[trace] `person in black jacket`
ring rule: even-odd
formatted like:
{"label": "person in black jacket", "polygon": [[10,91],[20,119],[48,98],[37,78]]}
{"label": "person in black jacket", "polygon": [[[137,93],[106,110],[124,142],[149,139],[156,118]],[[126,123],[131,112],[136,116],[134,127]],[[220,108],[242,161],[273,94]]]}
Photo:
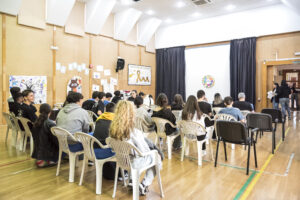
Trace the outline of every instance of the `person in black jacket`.
{"label": "person in black jacket", "polygon": [[298,91],[296,89],[296,83],[293,83],[291,90],[292,94],[291,97],[292,109],[294,109],[294,103],[296,100],[296,109],[297,111],[299,107],[298,104]]}
{"label": "person in black jacket", "polygon": [[[97,106],[97,104],[99,100],[99,93],[98,91],[94,91],[92,94],[92,98],[87,100],[83,102],[82,107],[83,109],[91,111],[94,111]],[[95,114],[97,114],[96,112]]]}
{"label": "person in black jacket", "polygon": [[287,84],[285,80],[282,80],[281,85],[279,88],[279,92],[278,94],[279,98],[279,102],[281,106],[283,118],[284,117],[285,119],[286,115],[286,111],[287,109],[289,121],[291,118],[291,114],[289,106],[289,95],[291,94],[291,90],[289,86]]}
{"label": "person in black jacket", "polygon": [[246,101],[244,100],[246,100],[246,96],[245,93],[241,92],[238,95],[238,101],[236,101],[233,103],[233,107],[237,108],[242,111],[243,110],[244,112],[244,110],[252,112],[254,111],[254,109],[251,103],[250,103]]}
{"label": "person in black jacket", "polygon": [[271,101],[273,105],[273,109],[279,109],[279,98],[278,94],[279,90],[279,85],[278,83],[274,83],[273,86],[273,98],[272,96]]}
{"label": "person in black jacket", "polygon": [[174,97],[174,101],[171,105],[171,110],[182,110],[184,106],[184,102],[182,96],[180,94],[176,94]]}
{"label": "person in black jacket", "polygon": [[115,95],[112,100],[111,102],[117,104],[120,99],[121,101],[121,94],[119,90],[118,90],[114,92],[114,96]]}
{"label": "person in black jacket", "polygon": [[96,108],[94,112],[99,116],[103,113],[104,113],[104,110],[105,106],[103,100],[104,102],[105,93],[103,92],[99,92],[98,95],[99,100]]}
{"label": "person in black jacket", "polygon": [[28,89],[29,90],[24,90],[22,93],[24,100],[24,101],[21,107],[22,117],[29,119],[30,121],[34,123],[36,121],[37,117],[37,115],[35,114],[37,111],[37,110],[33,104],[34,104],[34,92],[32,90]]}
{"label": "person in black jacket", "polygon": [[131,96],[126,100],[134,102],[135,99],[137,95],[137,91],[136,90],[132,90],[131,92]]}
{"label": "person in black jacket", "polygon": [[9,107],[9,111],[11,111],[14,104],[13,105],[15,97],[17,94],[20,94],[20,90],[21,91],[19,87],[13,87],[11,88],[10,89],[11,97],[7,99],[7,100]]}
{"label": "person in black jacket", "polygon": [[18,116],[22,116],[22,111],[23,95],[20,93],[18,93],[14,95],[13,99],[14,101],[10,103],[10,106],[9,111],[13,113],[14,113],[14,115],[18,117]]}
{"label": "person in black jacket", "polygon": [[32,157],[36,159],[36,163],[38,167],[44,167],[55,164],[57,162],[58,158],[59,150],[58,141],[56,137],[52,134],[50,129],[57,125],[51,120],[49,120],[50,112],[51,114],[51,109],[50,105],[45,103],[40,106],[40,111],[39,109],[40,114],[33,126],[32,130],[32,134],[34,142],[34,148],[33,152]]}
{"label": "person in black jacket", "polygon": [[220,107],[224,108],[225,106],[225,105],[220,93],[215,93],[213,102],[212,103],[212,107]]}

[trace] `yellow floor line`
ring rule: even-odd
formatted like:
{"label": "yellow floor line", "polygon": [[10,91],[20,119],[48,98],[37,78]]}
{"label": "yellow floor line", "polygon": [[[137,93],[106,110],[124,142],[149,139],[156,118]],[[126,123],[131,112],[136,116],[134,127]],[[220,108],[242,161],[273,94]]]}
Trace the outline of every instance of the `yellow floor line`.
{"label": "yellow floor line", "polygon": [[[282,140],[280,140],[280,141],[277,145],[275,149],[274,154],[270,154],[267,159],[266,161],[260,170],[256,175],[244,193],[240,199],[243,200],[245,200],[249,195],[260,178],[266,168],[275,154],[282,142]],[[287,134],[289,130],[289,127],[286,131],[285,135],[287,135]]]}

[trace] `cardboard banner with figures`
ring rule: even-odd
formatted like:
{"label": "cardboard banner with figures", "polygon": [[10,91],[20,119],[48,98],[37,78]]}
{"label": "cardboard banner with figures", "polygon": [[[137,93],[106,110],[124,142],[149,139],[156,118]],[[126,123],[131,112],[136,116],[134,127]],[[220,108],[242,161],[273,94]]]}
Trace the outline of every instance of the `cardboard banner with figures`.
{"label": "cardboard banner with figures", "polygon": [[146,66],[134,65],[129,64],[128,67],[128,85],[151,85],[151,67]]}
{"label": "cardboard banner with figures", "polygon": [[71,78],[68,83],[67,88],[67,94],[70,90],[71,91],[82,93],[82,81],[81,77],[77,76],[75,76]]}

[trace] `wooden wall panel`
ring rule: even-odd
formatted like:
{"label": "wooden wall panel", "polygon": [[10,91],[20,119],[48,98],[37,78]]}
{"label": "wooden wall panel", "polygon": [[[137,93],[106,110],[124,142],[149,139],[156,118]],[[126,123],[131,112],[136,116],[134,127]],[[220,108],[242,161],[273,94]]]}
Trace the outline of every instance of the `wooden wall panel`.
{"label": "wooden wall panel", "polygon": [[85,9],[85,3],[76,1],[74,6],[66,23],[65,28],[65,32],[68,33],[82,36],[85,34],[84,31],[84,27]]}
{"label": "wooden wall panel", "polygon": [[[7,72],[6,83],[7,85],[4,87],[8,88],[8,75],[46,75],[48,88],[47,99],[48,103],[52,104],[52,95],[51,91],[52,77],[52,54],[50,48],[52,41],[52,31],[50,26],[47,26],[45,30],[37,29],[26,26],[17,25],[16,21],[16,17],[10,16],[6,16],[6,58],[7,67],[6,72]],[[9,95],[9,91],[7,89],[7,96]]]}
{"label": "wooden wall panel", "polygon": [[[261,74],[263,63],[264,60],[269,59],[275,59],[276,57],[276,51],[278,54],[278,59],[283,58],[292,58],[296,57],[293,52],[299,52],[300,50],[300,32],[294,32],[296,33],[291,33],[276,35],[260,37],[257,39],[256,56],[256,98],[262,98],[262,78],[265,78],[265,75]],[[261,104],[262,103],[257,100],[256,101],[257,109],[259,112],[262,108]]]}
{"label": "wooden wall panel", "polygon": [[[2,101],[3,96],[2,95],[2,89],[3,91],[2,84],[3,80],[2,79],[2,60],[3,62],[2,57],[2,29],[3,31],[2,26],[2,15],[3,15],[5,14],[0,14],[0,30],[1,28],[0,33],[0,97],[1,101]],[[0,104],[0,125],[2,122],[2,115],[3,109],[2,104],[4,104],[7,102],[2,102]]]}
{"label": "wooden wall panel", "polygon": [[65,75],[59,71],[57,71],[56,76],[56,103],[60,103],[64,102],[67,92],[67,85],[69,80],[74,76],[80,76],[82,79],[82,93],[85,99],[89,99],[89,76],[85,75],[84,71],[80,72],[76,70],[69,71],[68,65],[75,62],[80,65],[84,63],[86,64],[86,67],[88,67],[89,61],[89,40],[88,36],[81,37],[79,36],[67,34],[63,31],[63,28],[57,28],[56,33],[56,42],[58,49],[57,54],[56,61],[67,67]]}
{"label": "wooden wall panel", "polygon": [[114,30],[114,14],[110,14],[105,23],[100,32],[100,36],[101,35],[113,38]]}
{"label": "wooden wall panel", "polygon": [[45,18],[46,12],[46,1],[44,0],[22,0],[22,2],[20,10],[18,14],[18,23],[20,24],[34,27],[44,29],[46,28],[46,22]]}
{"label": "wooden wall panel", "polygon": [[140,47],[141,49],[141,65],[148,66],[152,67],[151,68],[151,86],[144,86],[140,89],[145,93],[148,94],[152,94],[155,100],[155,95],[156,77],[156,61],[155,54],[147,52],[145,47]]}

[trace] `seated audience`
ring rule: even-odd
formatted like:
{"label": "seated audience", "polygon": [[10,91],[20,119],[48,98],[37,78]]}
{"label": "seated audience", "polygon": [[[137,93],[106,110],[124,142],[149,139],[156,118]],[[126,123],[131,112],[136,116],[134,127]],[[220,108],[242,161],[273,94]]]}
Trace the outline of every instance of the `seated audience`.
{"label": "seated audience", "polygon": [[32,133],[33,138],[34,142],[34,152],[33,150],[32,158],[36,158],[36,163],[38,167],[45,167],[56,163],[58,159],[59,150],[58,141],[56,137],[52,134],[50,129],[56,125],[53,120],[49,120],[50,112],[51,114],[51,109],[50,105],[45,103],[41,105],[39,110],[40,114],[33,126]]}
{"label": "seated audience", "polygon": [[105,106],[104,103],[105,97],[105,93],[103,92],[99,92],[98,95],[99,100],[96,108],[95,112],[98,116],[102,114],[103,113],[104,113]]}
{"label": "seated audience", "polygon": [[[135,118],[134,113],[134,109],[133,104],[127,101],[121,101],[116,105],[115,115],[110,128],[110,137],[115,138],[113,139],[124,141],[124,140],[129,142],[136,146],[136,148],[140,150],[143,153],[149,152],[151,150],[150,148],[149,141],[153,145],[150,141],[145,138],[143,134],[140,130],[134,128],[134,120]],[[151,184],[156,174],[157,173],[154,166],[147,170],[145,175],[142,181],[139,186],[140,192],[141,195],[145,195],[149,191],[148,188]],[[151,155],[143,157],[138,157],[133,152],[132,157],[132,167],[137,168],[141,168],[146,166],[152,163],[154,158]],[[161,158],[159,158],[159,162],[161,163]]]}
{"label": "seated audience", "polygon": [[142,99],[144,99],[144,103],[142,103],[150,108],[153,104],[154,106],[154,101],[152,95],[150,94],[148,95],[147,95]]}
{"label": "seated audience", "polygon": [[14,113],[15,116],[22,116],[22,111],[23,95],[20,93],[16,93],[14,96],[13,100],[15,101],[13,102],[11,102],[9,110],[10,112]]}
{"label": "seated audience", "polygon": [[131,96],[126,100],[134,102],[134,98],[135,99],[137,95],[137,91],[136,90],[132,90],[130,94]]}
{"label": "seated audience", "polygon": [[153,131],[155,126],[153,120],[152,121],[151,117],[148,112],[146,107],[144,106],[143,105],[143,98],[139,96],[137,96],[134,101],[134,105],[135,104],[137,108],[136,113],[136,118],[138,118],[140,119],[142,123],[141,131],[146,132],[146,133],[149,132]]}
{"label": "seated audience", "polygon": [[209,115],[207,116],[211,116],[213,115],[212,113],[212,109],[210,104],[209,103],[208,104],[205,96],[205,92],[203,90],[199,90],[197,93],[198,103],[200,109],[203,113]]}
{"label": "seated audience", "polygon": [[66,106],[61,109],[57,116],[57,126],[67,130],[68,131],[72,134],[73,134],[77,132],[81,132],[88,133],[89,131],[90,118],[88,112],[81,107],[82,105],[83,98],[82,94],[75,92],[71,92],[73,93],[68,94],[66,101],[69,103]]}
{"label": "seated audience", "polygon": [[142,97],[144,99],[146,97],[145,93],[141,91],[141,93],[140,91],[138,96]]}
{"label": "seated audience", "polygon": [[226,108],[221,109],[219,113],[220,114],[227,114],[231,115],[238,121],[240,121],[245,123],[245,121],[244,117],[241,112],[238,108],[234,108],[233,105],[233,101],[232,97],[229,96],[224,99],[224,102],[226,106]]}
{"label": "seated audience", "polygon": [[112,96],[112,94],[108,92],[108,93],[105,94],[105,100],[103,102],[105,107],[108,103],[110,103]]}
{"label": "seated audience", "polygon": [[245,101],[246,95],[245,97],[245,93],[241,92],[238,94],[238,98],[239,100],[234,102],[233,105],[233,107],[237,108],[241,110],[254,111],[253,107],[251,103]]}
{"label": "seated audience", "polygon": [[225,105],[220,93],[216,93],[214,96],[214,100],[212,104],[212,107],[225,107]]}
{"label": "seated audience", "polygon": [[31,122],[35,122],[37,118],[37,115],[35,114],[37,111],[37,110],[33,104],[34,104],[34,92],[32,90],[28,89],[29,90],[24,90],[22,93],[24,100],[23,99],[23,104],[21,106],[22,117],[29,119]]}
{"label": "seated audience", "polygon": [[115,95],[112,100],[112,104],[113,103],[117,104],[120,99],[121,101],[121,94],[119,90],[118,90],[114,92],[114,96]]}
{"label": "seated audience", "polygon": [[98,91],[94,91],[92,94],[92,98],[87,100],[83,102],[82,107],[83,109],[95,112],[95,114],[98,114],[94,111],[96,111],[96,109],[99,99],[99,93]]}
{"label": "seated audience", "polygon": [[7,100],[9,107],[9,111],[10,111],[14,108],[12,108],[14,100],[14,96],[19,93],[21,92],[19,91],[21,91],[19,87],[13,87],[11,88],[10,89],[11,97],[7,99]]}
{"label": "seated audience", "polygon": [[182,110],[184,106],[184,102],[182,96],[180,94],[176,94],[174,97],[174,101],[171,105],[171,110]]}

